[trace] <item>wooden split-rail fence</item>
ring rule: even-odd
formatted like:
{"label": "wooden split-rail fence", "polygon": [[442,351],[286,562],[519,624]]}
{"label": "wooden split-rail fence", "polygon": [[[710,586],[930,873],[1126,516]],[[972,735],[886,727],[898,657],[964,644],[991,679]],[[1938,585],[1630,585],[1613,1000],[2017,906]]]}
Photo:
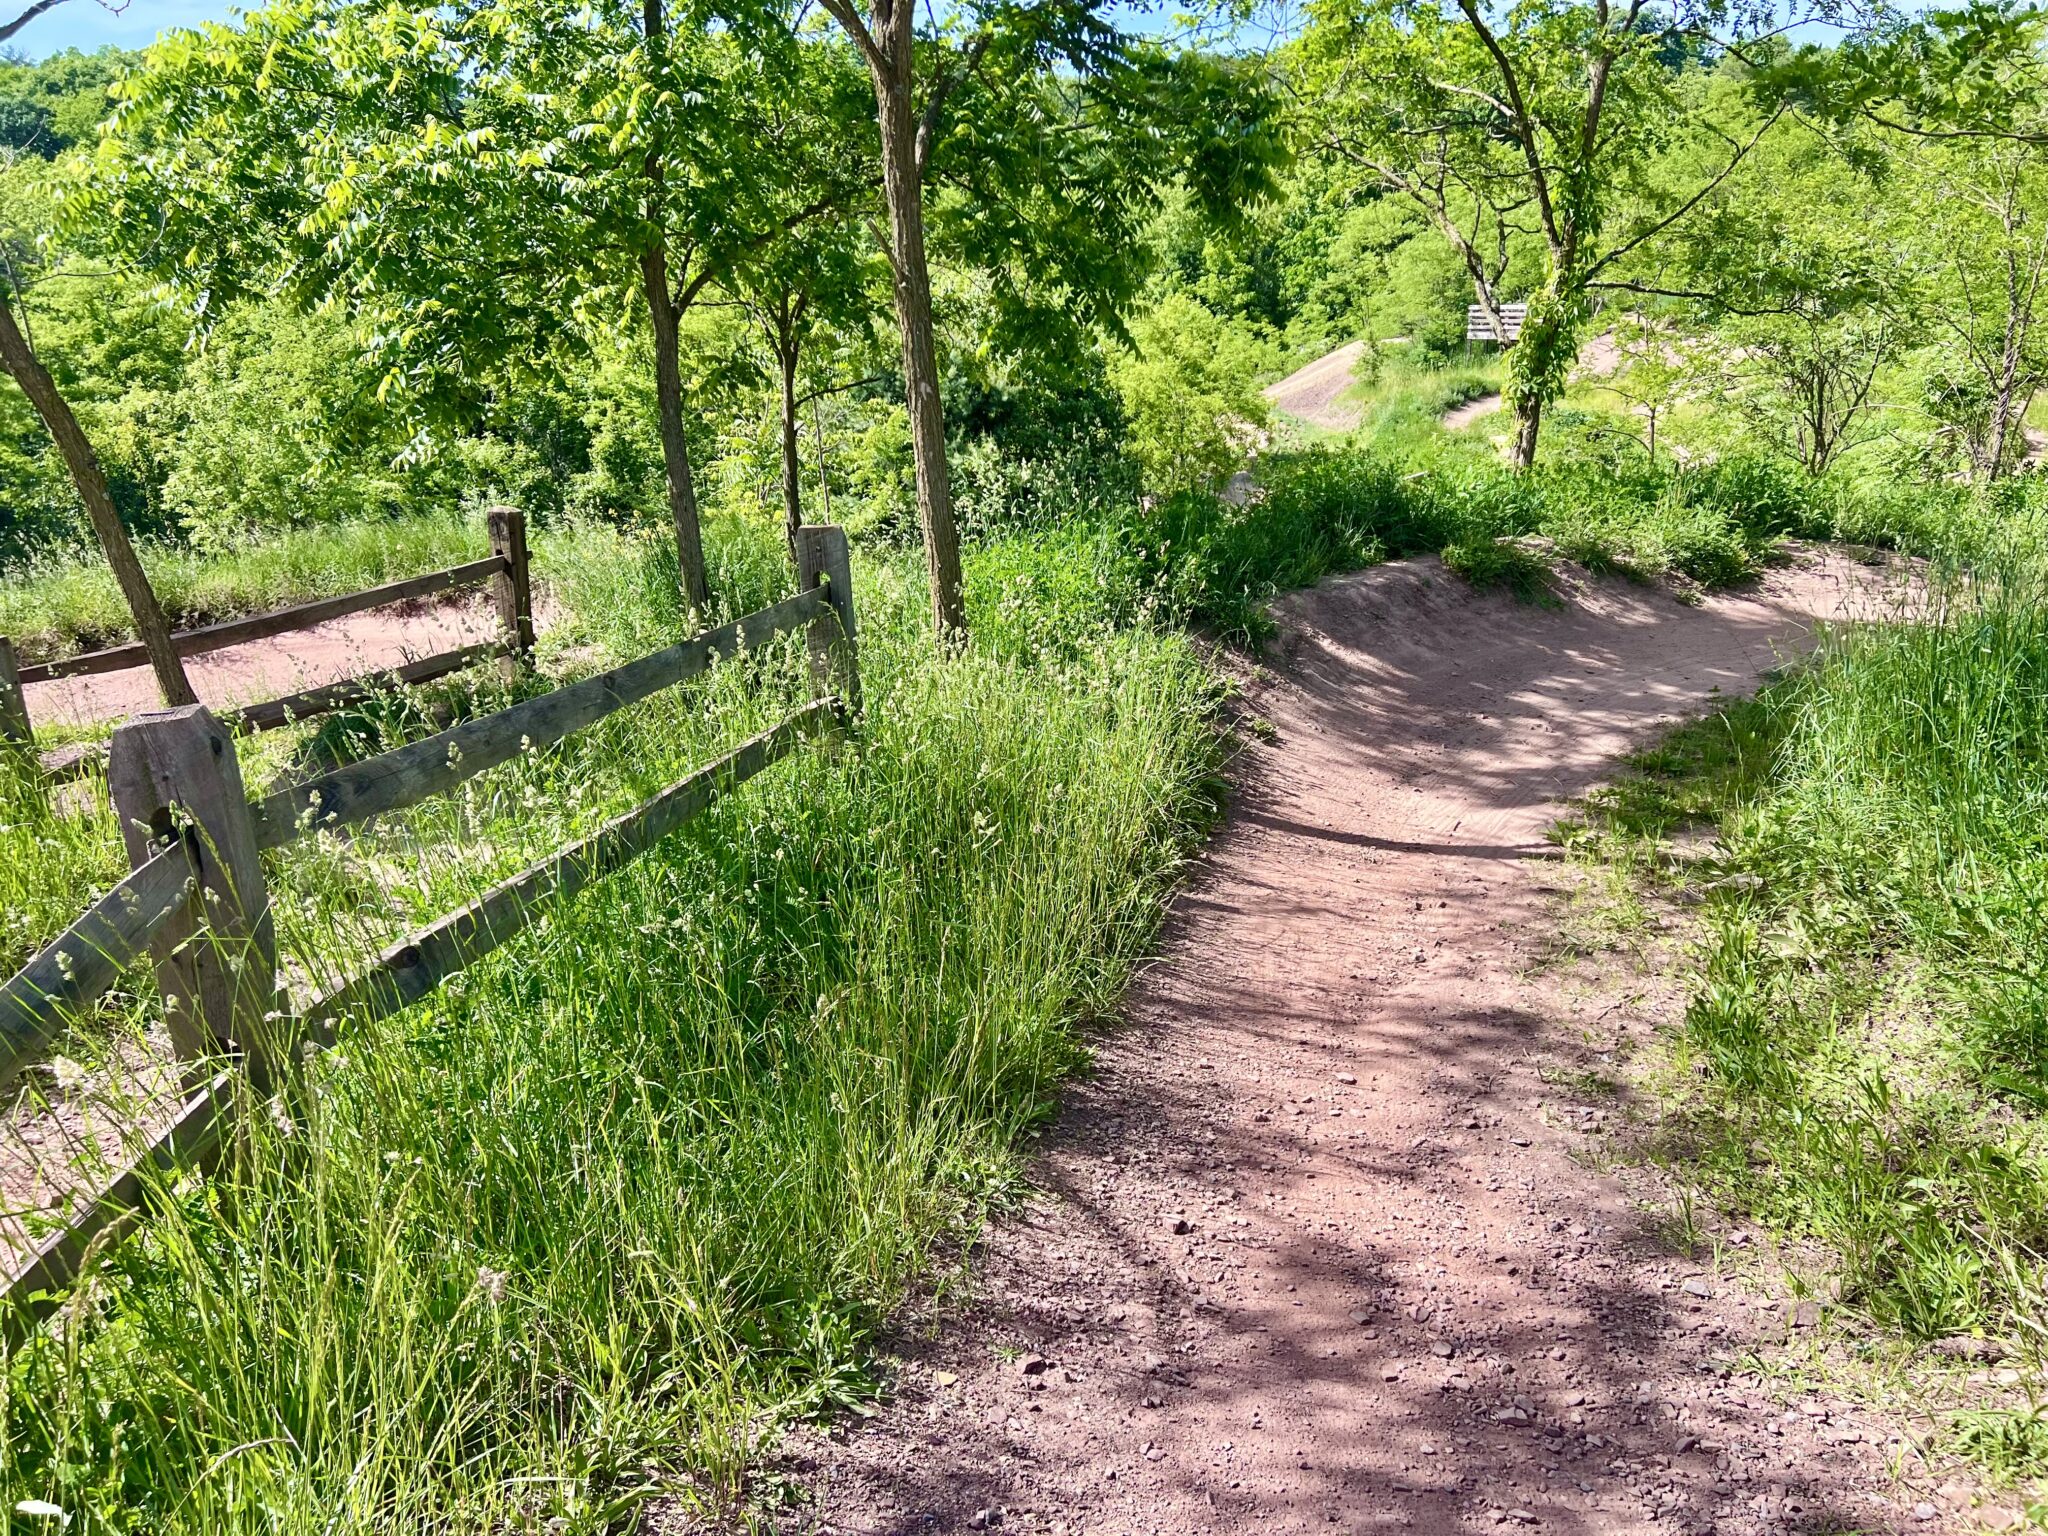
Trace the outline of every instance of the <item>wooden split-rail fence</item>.
{"label": "wooden split-rail fence", "polygon": [[[0,988],[0,1081],[32,1062],[133,963],[151,961],[182,1078],[181,1101],[166,1124],[146,1134],[121,1172],[83,1202],[0,1283],[0,1331],[18,1339],[56,1308],[89,1259],[119,1240],[141,1216],[152,1193],[179,1170],[209,1166],[237,1118],[285,1088],[303,1051],[331,1045],[342,1025],[396,1013],[538,920],[551,906],[622,866],[811,736],[846,727],[861,705],[847,538],[839,527],[809,526],[798,532],[798,592],[774,605],[607,671],[250,801],[229,730],[202,705],[151,713],[117,727],[110,746],[109,785],[127,845],[130,873]],[[807,633],[812,700],[768,730],[388,949],[366,970],[295,1010],[285,1004],[262,854],[314,833],[413,805],[707,670],[714,663],[800,629]]]}
{"label": "wooden split-rail fence", "polygon": [[[468,645],[400,665],[223,712],[223,719],[239,731],[262,731],[353,706],[384,690],[434,680],[495,656],[509,675],[523,665],[533,649],[534,635],[529,558],[524,514],[516,508],[494,507],[487,514],[490,553],[482,559],[376,587],[175,633],[172,645],[185,658],[304,629],[351,614],[488,584],[502,635],[496,639]],[[25,692],[26,685],[118,671],[148,664],[143,645],[132,643],[44,663],[21,665],[10,637],[0,636],[0,741],[33,748],[34,734]],[[54,752],[44,765],[54,777],[70,777],[100,760],[99,749]]]}

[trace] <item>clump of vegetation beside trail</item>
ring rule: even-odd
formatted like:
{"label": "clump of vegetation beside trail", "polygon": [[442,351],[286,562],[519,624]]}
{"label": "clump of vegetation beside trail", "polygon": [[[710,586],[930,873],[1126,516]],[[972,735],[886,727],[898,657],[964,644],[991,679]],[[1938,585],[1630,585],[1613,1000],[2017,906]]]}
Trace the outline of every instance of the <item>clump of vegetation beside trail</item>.
{"label": "clump of vegetation beside trail", "polygon": [[[1652,889],[1690,888],[1702,902],[1703,944],[1682,1026],[1671,1039],[1658,1154],[1726,1209],[1828,1256],[1839,1304],[1915,1343],[1972,1335],[2033,1360],[2048,1332],[2048,985],[2039,957],[2048,938],[2048,780],[2041,771],[2048,730],[2048,572],[2036,545],[1938,580],[1924,612],[1832,634],[1817,655],[1760,696],[1688,728],[1634,761],[1634,773],[1592,799],[1585,826],[1565,832]],[[1960,1448],[2006,1473],[2043,1474],[2048,1457],[2012,1457],[1988,1407],[1957,1421]],[[1718,833],[1710,855],[1674,866],[1660,857],[1673,835]]]}
{"label": "clump of vegetation beside trail", "polygon": [[[5,1382],[3,1475],[103,1529],[165,1532],[611,1526],[687,1467],[692,1498],[714,1512],[739,1499],[765,1414],[803,1413],[868,1393],[864,1343],[938,1242],[1012,1187],[1012,1146],[1080,1056],[1076,1025],[1111,1005],[1158,917],[1160,891],[1207,812],[1213,687],[1187,640],[1146,626],[1103,626],[1046,657],[1022,611],[976,602],[991,643],[943,667],[930,662],[914,565],[892,558],[859,566],[868,716],[856,738],[788,761],[418,1009],[354,1035],[315,1069],[313,1107],[290,1148],[262,1143],[233,1178],[186,1186],[74,1305],[69,1326],[12,1353]],[[319,977],[685,771],[777,714],[804,680],[800,646],[785,644],[354,838],[297,848],[276,870],[282,940],[294,964]],[[590,630],[636,640],[635,604],[662,602],[658,565],[648,586],[614,585]],[[974,592],[1014,585],[1035,557],[997,544],[969,568]]]}
{"label": "clump of vegetation beside trail", "polygon": [[1567,459],[1517,474],[1488,452],[1458,451],[1439,435],[1430,452],[1405,459],[1372,446],[1314,448],[1268,456],[1260,465],[1260,488],[1241,509],[1204,497],[1175,497],[1132,525],[1132,535],[1177,611],[1238,640],[1255,638],[1271,627],[1264,606],[1275,593],[1384,559],[1436,553],[1473,580],[1540,590],[1546,560],[1559,557],[1645,581],[1668,578],[1712,590],[1751,580],[1779,556],[1787,539],[1838,540],[1919,551],[1967,545],[1987,526],[1970,492],[1939,488],[1888,497],[1851,483],[1815,483],[1767,459],[1730,459],[1691,467],[1626,465]]}

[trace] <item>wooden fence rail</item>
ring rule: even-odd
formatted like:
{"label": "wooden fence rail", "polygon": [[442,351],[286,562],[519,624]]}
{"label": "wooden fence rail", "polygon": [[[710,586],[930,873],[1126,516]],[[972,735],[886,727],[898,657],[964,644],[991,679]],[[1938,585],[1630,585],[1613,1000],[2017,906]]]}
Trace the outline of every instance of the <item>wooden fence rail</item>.
{"label": "wooden fence rail", "polygon": [[[497,642],[474,645],[230,711],[228,717],[244,730],[266,730],[360,702],[383,688],[416,683],[447,674],[490,656],[500,656],[509,675],[530,656],[534,641],[529,560],[524,517],[518,509],[497,506],[486,514],[491,553],[482,559],[371,588],[174,633],[173,646],[185,658],[310,627],[359,612],[488,583],[503,637]],[[129,644],[43,663],[21,666],[11,640],[0,636],[0,740],[32,747],[34,738],[24,690],[26,685],[118,671],[147,664],[142,645]],[[61,759],[64,771],[77,771],[98,754],[70,752]]]}
{"label": "wooden fence rail", "polygon": [[[267,1098],[301,1048],[332,1045],[342,1024],[380,1018],[416,1002],[444,980],[515,937],[560,902],[625,865],[809,738],[850,724],[859,694],[858,649],[845,537],[838,527],[803,530],[797,595],[675,646],[251,804],[244,793],[232,737],[203,705],[159,712],[122,725],[113,737],[108,778],[130,853],[131,873],[0,989],[0,1077],[18,1070],[146,951],[152,957],[185,1087],[179,1111],[0,1288],[0,1335],[18,1338],[54,1309],[94,1254],[119,1241],[162,1179],[215,1155],[244,1098]],[[262,854],[310,830],[417,803],[534,747],[552,742],[708,668],[713,661],[802,628],[808,636],[813,700],[768,730],[388,949],[372,966],[294,1014],[279,1006],[281,986]]]}
{"label": "wooden fence rail", "polygon": [[0,988],[0,1079],[10,1078],[45,1047],[67,1019],[99,998],[127,966],[146,951],[155,933],[182,900],[194,873],[184,844],[179,842],[163,847],[121,881]]}

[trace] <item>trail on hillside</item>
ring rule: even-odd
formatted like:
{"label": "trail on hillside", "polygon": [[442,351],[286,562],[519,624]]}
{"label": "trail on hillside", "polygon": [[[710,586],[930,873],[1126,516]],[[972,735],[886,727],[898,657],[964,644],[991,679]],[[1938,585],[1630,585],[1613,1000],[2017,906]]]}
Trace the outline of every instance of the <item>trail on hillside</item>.
{"label": "trail on hillside", "polygon": [[[492,639],[500,633],[494,612],[482,598],[472,597],[356,613],[282,635],[212,651],[187,659],[187,674],[202,703],[216,708],[268,700]],[[161,707],[153,676],[145,665],[109,673],[28,684],[24,690],[31,718],[38,724],[80,725],[121,719]]]}
{"label": "trail on hillside", "polygon": [[1275,730],[1239,760],[1230,815],[1172,910],[1163,950],[1041,1144],[1029,1208],[995,1221],[971,1261],[970,1300],[904,1326],[895,1388],[872,1423],[794,1439],[783,1468],[815,1501],[782,1519],[789,1532],[1324,1532],[1763,1533],[1960,1528],[1959,1493],[1893,1482],[1896,1428],[1850,1404],[1764,1385],[1738,1368],[1746,1349],[1802,1338],[1815,1313],[1788,1298],[1768,1260],[1744,1283],[1681,1255],[1602,1165],[1602,1127],[1622,1109],[1576,1085],[1684,1006],[1674,989],[1548,965],[1559,875],[1544,838],[1563,801],[1602,780],[1625,747],[1754,684],[1826,619],[1881,616],[1888,603],[1871,569],[1808,552],[1749,591],[1686,606],[1657,590],[1580,576],[1554,608],[1470,588],[1431,559],[1382,565],[1280,601],[1278,653],[1247,685],[1247,701]]}
{"label": "trail on hillside", "polygon": [[1355,340],[1308,364],[1263,390],[1266,399],[1284,413],[1326,431],[1343,432],[1355,429],[1362,419],[1362,408],[1355,403],[1340,403],[1340,397],[1353,385],[1352,369],[1364,354],[1364,342]]}

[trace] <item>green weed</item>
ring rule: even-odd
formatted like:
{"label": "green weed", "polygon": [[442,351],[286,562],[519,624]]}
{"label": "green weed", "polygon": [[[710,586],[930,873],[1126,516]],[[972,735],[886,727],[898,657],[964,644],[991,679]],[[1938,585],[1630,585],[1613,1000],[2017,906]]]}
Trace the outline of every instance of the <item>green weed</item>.
{"label": "green weed", "polygon": [[1703,902],[1707,941],[1671,1063],[1668,1154],[1721,1203],[1838,1255],[1845,1298],[1880,1326],[1920,1339],[1974,1330],[2005,1338],[2038,1336],[2048,1256],[2048,1044],[2040,954],[2048,937],[2048,608],[2039,558],[2014,554],[1944,583],[1924,620],[1836,632],[1810,664],[1748,703],[1678,732],[1588,805],[1589,834],[1607,855],[1658,844],[1688,822],[1717,826],[1724,848],[1711,865],[1684,870]]}

